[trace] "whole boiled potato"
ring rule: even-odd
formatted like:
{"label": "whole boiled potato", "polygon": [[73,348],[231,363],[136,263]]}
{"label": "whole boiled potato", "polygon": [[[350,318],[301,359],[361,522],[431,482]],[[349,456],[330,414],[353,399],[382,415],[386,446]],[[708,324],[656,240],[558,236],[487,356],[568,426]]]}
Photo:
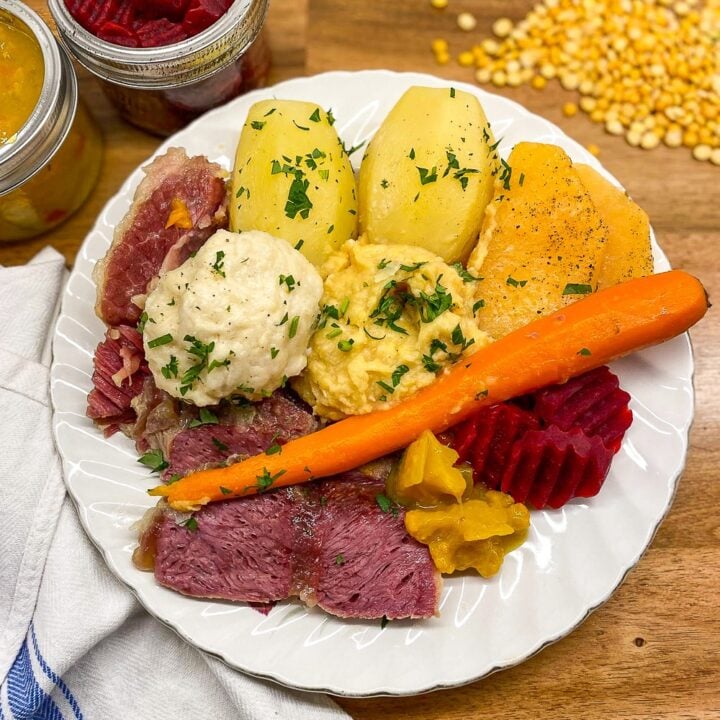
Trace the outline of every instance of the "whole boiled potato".
{"label": "whole boiled potato", "polygon": [[230,230],[235,231],[260,230],[286,240],[295,246],[316,266],[321,265],[329,254],[357,233],[357,206],[355,180],[350,161],[334,128],[332,116],[315,103],[286,100],[266,100],[255,103],[250,109],[239,140],[231,181]]}
{"label": "whole boiled potato", "polygon": [[494,175],[499,173],[495,139],[482,107],[474,95],[452,88],[412,87],[406,91],[387,116],[370,143],[360,168],[359,191],[360,228],[370,242],[420,246],[442,257],[446,262],[465,261],[477,239],[484,211],[492,196]]}

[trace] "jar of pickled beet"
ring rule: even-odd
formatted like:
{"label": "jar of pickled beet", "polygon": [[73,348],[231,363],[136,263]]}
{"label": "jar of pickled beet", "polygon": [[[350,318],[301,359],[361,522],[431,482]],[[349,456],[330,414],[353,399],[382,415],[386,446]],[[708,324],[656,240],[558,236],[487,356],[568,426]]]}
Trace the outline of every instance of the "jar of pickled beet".
{"label": "jar of pickled beet", "polygon": [[47,25],[23,3],[15,0],[0,0],[0,241],[25,239],[49,230],[67,218],[80,207],[96,183],[102,159],[102,140],[97,127],[78,100],[77,81],[70,59],[56,41]]}
{"label": "jar of pickled beet", "polygon": [[170,135],[199,115],[245,92],[265,85],[270,65],[269,49],[261,32],[269,0],[101,0],[92,4],[82,0],[49,0],[49,8],[56,22],[61,40],[76,59],[100,80],[106,94],[125,119],[135,125],[159,135]]}

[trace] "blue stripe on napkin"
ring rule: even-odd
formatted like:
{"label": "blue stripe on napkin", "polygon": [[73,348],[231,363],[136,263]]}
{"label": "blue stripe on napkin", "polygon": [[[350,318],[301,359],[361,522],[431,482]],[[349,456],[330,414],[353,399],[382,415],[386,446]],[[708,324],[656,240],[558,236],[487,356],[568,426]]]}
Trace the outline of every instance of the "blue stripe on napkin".
{"label": "blue stripe on napkin", "polygon": [[[64,720],[63,714],[48,693],[43,690],[36,677],[33,668],[28,639],[27,637],[6,677],[7,698],[12,720]],[[76,700],[65,683],[50,667],[40,651],[34,629],[31,624],[29,635],[32,642],[32,651],[42,671],[62,693],[72,711],[75,720],[83,720],[83,715]],[[0,720],[5,720],[3,712],[0,707]]]}

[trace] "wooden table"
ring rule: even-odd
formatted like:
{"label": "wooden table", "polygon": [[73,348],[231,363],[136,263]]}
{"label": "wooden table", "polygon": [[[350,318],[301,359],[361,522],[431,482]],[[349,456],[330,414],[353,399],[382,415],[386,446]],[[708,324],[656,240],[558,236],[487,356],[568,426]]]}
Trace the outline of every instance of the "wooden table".
{"label": "wooden table", "polygon": [[[342,699],[338,702],[357,720],[444,719],[551,720],[718,720],[720,716],[720,624],[718,597],[720,589],[720,404],[719,327],[714,311],[692,331],[696,357],[696,413],[687,465],[673,508],[643,559],[610,601],[568,637],[519,666],[462,688],[413,698],[357,700]],[[275,60],[272,81],[334,69],[386,68],[423,71],[472,83],[472,71],[453,64],[437,67],[428,48],[432,38],[446,36],[455,54],[488,34],[493,19],[502,15],[518,19],[532,6],[530,0],[451,0],[449,11],[434,11],[427,0],[272,0],[268,29]],[[623,140],[609,136],[582,115],[568,120],[559,110],[570,95],[553,84],[541,93],[525,87],[501,92],[556,123],[581,143],[594,143],[601,148],[600,159],[649,214],[659,241],[674,264],[701,277],[711,295],[720,295],[719,168],[693,161],[686,150],[659,149],[649,152],[630,148]],[[48,243],[64,253],[69,264],[104,203],[115,193],[128,173],[152,153],[159,141],[120,122],[92,81],[83,75],[80,89],[104,129],[106,144],[105,164],[99,184],[82,211],[54,232],[27,243],[0,246],[0,264],[22,264]],[[454,10],[472,10],[480,22],[471,37],[456,29]],[[48,15],[42,0],[30,0],[28,4]]]}

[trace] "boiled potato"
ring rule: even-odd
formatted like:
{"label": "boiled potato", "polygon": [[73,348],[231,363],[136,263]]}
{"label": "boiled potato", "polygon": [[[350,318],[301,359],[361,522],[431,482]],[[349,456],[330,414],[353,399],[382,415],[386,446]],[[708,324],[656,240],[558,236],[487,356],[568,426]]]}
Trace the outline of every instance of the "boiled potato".
{"label": "boiled potato", "polygon": [[486,212],[480,239],[468,262],[468,271],[483,278],[476,283],[476,317],[480,328],[497,339],[541,316],[548,314],[596,289],[608,236],[608,229],[566,153],[555,145],[521,142],[514,147],[501,175],[496,180],[494,197]]}
{"label": "boiled potato", "polygon": [[576,171],[608,228],[608,239],[602,265],[599,272],[598,289],[614,285],[632,278],[650,275],[653,271],[653,260],[650,239],[650,228],[648,216],[623,190],[612,184],[590,166],[579,164],[574,164]]}
{"label": "boiled potato", "polygon": [[333,126],[333,118],[315,103],[288,100],[266,100],[255,103],[250,109],[239,140],[231,182],[230,229],[234,231],[261,230],[299,246],[300,251],[317,266],[321,265],[330,253],[357,233],[357,208],[355,179],[349,159]]}
{"label": "boiled potato", "polygon": [[413,87],[406,91],[387,116],[370,143],[360,168],[358,185],[361,231],[370,242],[420,246],[443,258],[446,262],[465,261],[477,239],[484,210],[492,195],[493,177],[498,171],[498,161],[493,134],[479,101],[474,95],[450,88]]}

